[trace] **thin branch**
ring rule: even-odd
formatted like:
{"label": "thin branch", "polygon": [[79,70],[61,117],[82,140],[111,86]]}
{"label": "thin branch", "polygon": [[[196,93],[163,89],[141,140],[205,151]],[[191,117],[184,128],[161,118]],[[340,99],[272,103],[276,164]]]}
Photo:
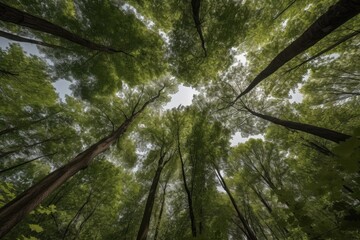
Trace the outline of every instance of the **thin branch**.
{"label": "thin branch", "polygon": [[296,1],[297,0],[293,0],[288,6],[279,13],[273,18],[274,21],[279,17],[293,5]]}
{"label": "thin branch", "polygon": [[24,162],[20,164],[18,164],[14,166],[12,166],[2,170],[0,170],[0,174],[1,174],[5,172],[9,171],[24,165],[32,162],[39,159],[46,157],[52,156],[58,153],[56,152],[54,153],[45,155],[34,158],[30,160]]}

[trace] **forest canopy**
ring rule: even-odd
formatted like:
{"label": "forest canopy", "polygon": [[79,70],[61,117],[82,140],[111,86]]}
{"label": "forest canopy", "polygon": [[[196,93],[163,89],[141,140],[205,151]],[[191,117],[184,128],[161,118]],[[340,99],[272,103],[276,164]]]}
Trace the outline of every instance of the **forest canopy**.
{"label": "forest canopy", "polygon": [[[359,239],[360,233],[360,0],[221,0],[168,0],[164,1],[128,0],[0,0],[0,238],[10,240],[63,239],[115,239],[160,240],[193,239],[206,240]],[[176,92],[184,98],[186,93],[180,89],[191,89],[194,93],[191,104],[182,103],[172,108],[168,107]]]}

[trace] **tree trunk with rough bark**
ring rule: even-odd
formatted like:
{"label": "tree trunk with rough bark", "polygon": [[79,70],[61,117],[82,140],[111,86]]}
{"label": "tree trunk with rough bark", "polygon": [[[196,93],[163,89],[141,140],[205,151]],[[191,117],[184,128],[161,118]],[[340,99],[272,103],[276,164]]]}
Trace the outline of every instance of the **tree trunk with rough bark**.
{"label": "tree trunk with rough bark", "polygon": [[157,95],[145,102],[139,110],[134,109],[132,115],[125,120],[116,131],[91,146],[79,154],[67,164],[51,173],[30,188],[19,195],[0,209],[0,238],[4,236],[8,232],[30,212],[36,208],[43,200],[74,175],[83,169],[87,168],[90,164],[91,160],[109,148],[118,138],[124,134],[130,125],[140,113],[144,111],[148,104],[156,100],[159,96],[164,87],[159,90]]}
{"label": "tree trunk with rough bark", "polygon": [[137,237],[137,240],[146,240],[147,238],[149,228],[150,224],[151,216],[156,195],[157,187],[160,180],[162,170],[166,164],[170,159],[170,157],[168,160],[164,161],[165,156],[167,152],[162,152],[160,156],[158,163],[157,170],[156,170],[148,196],[144,211],[143,216]]}

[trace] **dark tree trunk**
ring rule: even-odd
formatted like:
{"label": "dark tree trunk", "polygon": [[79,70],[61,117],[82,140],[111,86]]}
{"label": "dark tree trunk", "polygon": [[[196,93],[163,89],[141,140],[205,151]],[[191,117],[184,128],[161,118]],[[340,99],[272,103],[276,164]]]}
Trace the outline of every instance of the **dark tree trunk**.
{"label": "dark tree trunk", "polygon": [[151,216],[156,195],[157,187],[160,180],[161,174],[162,171],[165,165],[168,161],[168,160],[164,162],[164,157],[165,159],[166,152],[160,154],[160,157],[158,163],[157,170],[156,170],[148,196],[144,211],[143,216],[137,237],[137,240],[145,240],[147,239],[148,231],[149,229]]}
{"label": "dark tree trunk", "polygon": [[178,152],[181,163],[182,176],[183,180],[184,188],[186,192],[188,205],[189,215],[191,223],[191,229],[193,238],[194,237],[196,237],[197,233],[196,228],[196,224],[193,206],[192,199],[192,195],[188,186],[187,183],[185,171],[184,161],[182,157],[182,154],[180,144],[179,129],[177,129],[177,136],[178,144],[177,149],[178,147]]}
{"label": "dark tree trunk", "polygon": [[56,48],[64,49],[66,48],[57,45],[51,44],[44,42],[32,39],[26,38],[16,35],[6,32],[0,30],[0,37],[3,37],[8,39],[11,40],[19,42],[30,43],[38,45],[47,47]]}
{"label": "dark tree trunk", "polygon": [[93,42],[83,38],[65,29],[46,20],[32,15],[17,9],[9,6],[3,3],[0,3],[0,20],[13,23],[22,26],[26,27],[53,35],[67,40],[87,48],[93,50],[110,53],[123,53],[127,55],[131,55],[121,50],[118,50],[99,44]]}
{"label": "dark tree trunk", "polygon": [[360,2],[357,0],[340,0],[328,9],[328,11],[318,18],[306,31],[287,47],[274,58],[271,62],[263,71],[259,73],[246,89],[233,101],[233,103],[256,87],[259,83],[272,74],[289,61],[312,46],[343,24],[355,16],[360,12]]}
{"label": "dark tree trunk", "polygon": [[143,112],[147,105],[156,100],[160,95],[163,88],[159,90],[157,95],[151,98],[146,102],[142,106],[138,111],[134,110],[131,116],[126,119],[115,132],[97,142],[78,155],[67,164],[51,173],[40,181],[19,195],[14,199],[0,209],[0,238],[4,236],[8,232],[30,212],[36,208],[43,200],[74,175],[83,169],[85,169],[90,164],[91,160],[109,148],[118,138],[124,134],[129,126],[138,115]]}
{"label": "dark tree trunk", "polygon": [[328,129],[320,127],[318,127],[313,125],[296,122],[279,119],[271,116],[262,114],[255,112],[250,109],[246,107],[245,107],[251,114],[260,118],[271,122],[277,125],[280,125],[290,129],[297,130],[303,132],[304,132],[335,142],[335,143],[339,143],[346,140],[351,137],[351,136]]}
{"label": "dark tree trunk", "polygon": [[163,189],[163,191],[161,205],[159,213],[159,215],[155,230],[154,239],[155,240],[157,240],[158,235],[160,227],[162,216],[164,208],[166,196],[166,190],[168,182],[167,184],[167,181]]}
{"label": "dark tree trunk", "polygon": [[205,47],[205,42],[201,26],[200,15],[200,10],[201,0],[192,0],[191,2],[193,14],[193,18],[195,25],[196,28],[199,36],[200,37],[201,45],[205,55],[206,58],[207,54],[207,51]]}
{"label": "dark tree trunk", "polygon": [[243,225],[244,228],[247,236],[250,240],[257,240],[257,238],[244,216],[240,211],[235,200],[232,195],[231,191],[230,190],[227,186],[225,181],[222,176],[219,170],[215,164],[214,163],[214,168],[222,186],[228,195],[233,206],[239,218],[239,219]]}
{"label": "dark tree trunk", "polygon": [[339,45],[344,42],[359,34],[360,34],[360,30],[357,30],[351,33],[346,35],[337,41],[333,44],[319,52],[313,56],[309,58],[297,65],[293,67],[292,67],[284,73],[288,73],[295,69],[296,69],[309,62],[313,60],[331,50]]}

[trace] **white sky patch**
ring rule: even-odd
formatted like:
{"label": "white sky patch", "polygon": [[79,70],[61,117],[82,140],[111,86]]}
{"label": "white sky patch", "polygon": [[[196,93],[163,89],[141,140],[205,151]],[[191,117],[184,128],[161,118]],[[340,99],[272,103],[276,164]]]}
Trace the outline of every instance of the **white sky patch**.
{"label": "white sky patch", "polygon": [[298,86],[293,90],[291,90],[290,95],[290,103],[301,103],[303,100],[303,95],[300,91],[300,90],[302,86],[302,84],[298,84]]}
{"label": "white sky patch", "polygon": [[186,87],[180,84],[178,92],[170,96],[172,97],[170,102],[163,108],[168,109],[170,109],[178,107],[180,105],[186,106],[191,105],[193,97],[193,96],[198,94],[199,92],[193,88],[189,87]]}
{"label": "white sky patch", "polygon": [[310,6],[311,8],[313,4],[309,4],[303,9],[306,11],[310,9]]}
{"label": "white sky patch", "polygon": [[289,19],[284,20],[281,24],[283,30],[284,29],[285,29],[288,23]]}
{"label": "white sky patch", "polygon": [[246,58],[247,53],[245,52],[238,54],[234,56],[235,60],[233,64],[232,65],[232,66],[236,66],[239,65],[240,62],[243,66],[246,66],[247,64],[247,56]]}
{"label": "white sky patch", "polygon": [[300,103],[303,101],[304,97],[300,90],[305,82],[307,82],[310,77],[310,71],[308,68],[308,70],[302,77],[302,81],[303,83],[299,83],[295,89],[290,92],[290,103],[295,103],[293,102]]}
{"label": "white sky patch", "polygon": [[148,19],[147,19],[137,11],[137,9],[130,5],[126,3],[124,4],[120,7],[126,11],[133,13],[136,17],[137,18],[143,23],[148,27],[146,28],[152,29],[155,25],[156,24],[152,21]]}
{"label": "white sky patch", "polygon": [[21,43],[9,40],[5,38],[0,37],[0,47],[5,50],[11,43],[16,43],[20,44],[20,45],[28,55],[35,55],[40,57],[44,57],[44,55],[40,54],[40,53],[35,44],[27,43]]}
{"label": "white sky patch", "polygon": [[160,30],[159,29],[159,34],[160,36],[168,46],[170,42],[170,39],[168,35],[168,33],[167,35],[164,31]]}
{"label": "white sky patch", "polygon": [[324,55],[320,57],[317,59],[313,60],[314,63],[318,65],[316,66],[322,66],[330,63],[334,61],[340,57],[341,55],[338,53],[331,53],[333,54]]}
{"label": "white sky patch", "polygon": [[226,193],[226,192],[222,186],[221,186],[219,182],[216,187],[217,191],[221,193]]}
{"label": "white sky patch", "polygon": [[234,56],[234,61],[232,65],[229,67],[235,67],[239,65],[240,64],[244,66],[247,66],[247,56],[246,58],[247,52],[239,52],[238,48],[233,47],[233,48],[230,49],[230,54],[233,54]]}
{"label": "white sky patch", "polygon": [[232,134],[232,139],[230,141],[231,146],[233,147],[239,144],[239,143],[243,143],[252,138],[255,139],[260,139],[264,140],[264,136],[260,134],[256,135],[252,135],[248,137],[242,137],[240,132],[236,132],[233,136]]}
{"label": "white sky patch", "polygon": [[63,101],[65,101],[65,96],[67,95],[72,96],[72,91],[70,89],[71,82],[68,81],[64,79],[60,79],[54,83],[53,84],[54,87],[59,96],[59,98]]}
{"label": "white sky patch", "polygon": [[[4,49],[4,50],[12,43],[18,43],[23,49],[26,54],[30,55],[34,55],[39,57],[46,61],[49,65],[53,66],[53,62],[51,60],[47,59],[45,55],[40,53],[36,45],[35,44],[25,43],[20,43],[16,42],[3,38],[0,37],[0,48]],[[65,99],[65,95],[72,95],[72,92],[69,87],[70,87],[71,83],[70,82],[63,79],[60,79],[53,83],[52,84],[59,96],[60,100],[64,101]]]}

